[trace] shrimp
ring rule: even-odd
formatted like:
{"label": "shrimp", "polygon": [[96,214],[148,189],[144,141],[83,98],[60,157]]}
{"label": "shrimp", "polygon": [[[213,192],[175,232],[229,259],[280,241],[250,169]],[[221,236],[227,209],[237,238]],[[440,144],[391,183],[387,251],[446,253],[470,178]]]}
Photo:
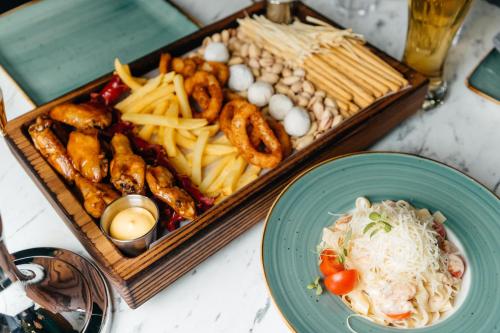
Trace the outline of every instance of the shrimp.
{"label": "shrimp", "polygon": [[410,300],[415,297],[417,290],[416,283],[411,283],[395,282],[388,280],[384,280],[377,283],[374,286],[366,288],[373,301],[381,310],[384,313],[390,318],[400,317],[400,315],[410,313],[414,308]]}

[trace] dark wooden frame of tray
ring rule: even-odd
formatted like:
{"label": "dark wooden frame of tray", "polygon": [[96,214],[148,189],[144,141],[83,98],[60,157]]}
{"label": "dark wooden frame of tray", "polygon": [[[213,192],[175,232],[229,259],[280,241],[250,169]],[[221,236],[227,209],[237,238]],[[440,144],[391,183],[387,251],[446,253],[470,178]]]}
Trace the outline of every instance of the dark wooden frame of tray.
{"label": "dark wooden frame of tray", "polygon": [[[313,164],[334,156],[365,149],[419,109],[423,102],[428,82],[426,78],[382,52],[370,46],[373,51],[403,74],[411,84],[409,88],[377,101],[320,138],[303,150],[289,157],[277,167],[220,203],[187,225],[171,233],[146,252],[136,258],[127,258],[102,234],[95,220],[86,213],[73,188],[56,173],[34,147],[26,128],[35,118],[61,103],[81,100],[104,85],[111,77],[111,73],[7,123],[7,143],[21,164],[65,222],[113,283],[130,307],[136,308],[262,219],[276,197],[288,181]],[[169,52],[175,55],[182,55],[199,46],[204,38],[226,28],[235,27],[237,18],[256,13],[264,13],[265,3],[259,2],[137,60],[130,65],[134,75],[141,75],[156,68],[161,52]],[[306,16],[313,16],[335,25],[332,21],[298,1],[295,7],[295,14],[303,20]]]}

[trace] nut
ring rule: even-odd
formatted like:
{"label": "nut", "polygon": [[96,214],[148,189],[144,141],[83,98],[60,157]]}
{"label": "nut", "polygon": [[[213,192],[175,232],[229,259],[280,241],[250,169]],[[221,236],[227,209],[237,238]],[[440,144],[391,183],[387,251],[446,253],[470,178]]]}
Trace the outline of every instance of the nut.
{"label": "nut", "polygon": [[232,37],[236,37],[237,35],[237,29],[229,29],[230,35]]}
{"label": "nut", "polygon": [[312,95],[313,93],[314,95],[315,90],[313,85],[310,81],[304,80],[302,83],[302,87],[303,91],[304,91]]}
{"label": "nut", "polygon": [[314,94],[315,96],[319,96],[323,98],[326,96],[326,95],[325,91],[321,90],[317,90]]}
{"label": "nut", "polygon": [[273,57],[271,53],[266,50],[263,50],[261,56],[263,58],[270,58],[272,59]]}
{"label": "nut", "polygon": [[295,82],[297,83],[292,84],[290,88],[291,88],[291,89],[294,93],[298,93],[300,92],[302,88],[302,84],[299,82]]}
{"label": "nut", "polygon": [[202,44],[203,47],[205,47],[212,42],[212,39],[211,38],[207,36],[207,37],[204,38]]}
{"label": "nut", "polygon": [[299,82],[300,78],[301,77],[295,76],[286,76],[288,77],[284,77],[282,80],[283,83],[290,86],[297,82]]}
{"label": "nut", "polygon": [[235,51],[239,52],[241,48],[242,44],[241,41],[240,41],[234,37],[231,37],[228,42],[228,47],[230,51],[235,52]]}
{"label": "nut", "polygon": [[276,74],[280,74],[282,72],[283,68],[283,67],[282,63],[278,63],[276,62],[272,65],[271,70],[271,72]]}
{"label": "nut", "polygon": [[242,57],[248,57],[249,51],[249,45],[250,44],[246,43],[241,46],[240,53]]}
{"label": "nut", "polygon": [[221,34],[220,33],[216,33],[212,35],[212,41],[215,42],[221,42],[222,40]]}
{"label": "nut", "polygon": [[331,128],[334,128],[338,126],[344,119],[343,119],[342,115],[337,115],[335,116],[334,116],[331,126]]}
{"label": "nut", "polygon": [[312,95],[306,92],[301,92],[301,93],[300,95],[307,99],[309,101],[311,99]]}
{"label": "nut", "polygon": [[252,43],[249,47],[249,56],[252,58],[256,58],[260,56],[261,51],[259,47]]}
{"label": "nut", "polygon": [[287,86],[281,83],[277,83],[279,84],[276,84],[274,88],[275,88],[276,92],[281,94],[288,95],[288,93],[290,90],[291,89]]}
{"label": "nut", "polygon": [[309,101],[305,98],[304,97],[299,95],[296,99],[297,100],[297,104],[302,107],[306,107]]}
{"label": "nut", "polygon": [[264,72],[260,77],[259,80],[270,83],[270,84],[274,84],[279,80],[279,76],[276,74],[268,72]]}
{"label": "nut", "polygon": [[328,107],[327,107],[325,103],[325,111],[327,111],[333,115],[334,116],[338,115],[339,113],[337,109],[336,108]]}
{"label": "nut", "polygon": [[259,77],[260,75],[260,70],[257,68],[251,68],[252,73],[254,77]]}
{"label": "nut", "polygon": [[319,96],[315,95],[313,95],[307,107],[310,109],[312,109],[312,106],[317,102],[323,103],[323,99]]}
{"label": "nut", "polygon": [[[305,135],[314,135],[315,132],[316,134],[318,127],[318,125],[317,121],[313,121],[309,130],[307,134]],[[315,114],[310,113],[310,116],[312,116]]]}
{"label": "nut", "polygon": [[230,36],[229,31],[227,30],[223,30],[221,34],[221,38],[223,43],[226,44],[228,43]]}
{"label": "nut", "polygon": [[319,101],[318,101],[314,103],[311,108],[317,119],[320,119],[322,114],[323,114],[324,110],[324,108],[323,104]]}
{"label": "nut", "polygon": [[272,58],[261,58],[259,61],[260,66],[264,67],[268,67],[273,65],[274,61]]}
{"label": "nut", "polygon": [[337,104],[332,98],[328,97],[326,97],[324,101],[326,107],[327,106],[333,108],[337,108]]}
{"label": "nut", "polygon": [[305,76],[305,70],[301,68],[298,68],[294,70],[293,73],[294,76],[303,77]]}
{"label": "nut", "polygon": [[246,35],[245,34],[241,29],[237,29],[237,36],[236,34],[237,38],[238,38],[242,40],[246,39]]}
{"label": "nut", "polygon": [[289,77],[293,74],[292,73],[291,69],[287,68],[284,68],[282,72],[282,75],[284,78]]}
{"label": "nut", "polygon": [[241,57],[237,56],[236,57],[232,57],[228,62],[228,64],[229,66],[237,64],[241,64],[243,63],[243,59]]}
{"label": "nut", "polygon": [[314,136],[310,134],[311,135],[306,135],[296,140],[296,147],[294,147],[298,150],[300,150],[304,148],[314,141]]}
{"label": "nut", "polygon": [[259,69],[260,67],[260,65],[258,59],[254,58],[250,58],[250,60],[248,62],[249,67],[253,69]]}

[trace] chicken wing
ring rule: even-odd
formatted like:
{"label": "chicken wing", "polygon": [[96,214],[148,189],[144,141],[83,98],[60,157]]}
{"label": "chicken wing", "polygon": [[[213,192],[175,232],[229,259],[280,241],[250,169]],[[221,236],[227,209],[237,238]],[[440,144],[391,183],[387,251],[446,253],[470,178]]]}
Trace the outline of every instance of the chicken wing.
{"label": "chicken wing", "polygon": [[46,118],[38,117],[35,122],[30,126],[28,130],[36,148],[49,163],[52,167],[69,181],[73,181],[75,177],[76,171],[72,164],[64,146],[51,129],[52,121]]}
{"label": "chicken wing", "polygon": [[86,210],[89,214],[95,218],[100,218],[104,210],[107,206],[109,204],[120,196],[110,185],[99,183],[94,183],[85,178],[78,174],[75,177],[75,183],[82,195],[84,200],[84,206]]}
{"label": "chicken wing", "polygon": [[112,121],[112,114],[106,108],[106,107],[96,103],[86,103],[78,104],[67,103],[56,106],[49,113],[52,119],[59,121],[72,126],[78,129],[84,129],[96,127],[101,129],[109,126]]}
{"label": "chicken wing", "polygon": [[70,133],[67,148],[68,154],[75,169],[81,173],[81,175],[95,183],[99,183],[107,175],[108,169],[108,161],[102,151],[96,130],[91,129],[84,132],[80,131],[74,131]]}
{"label": "chicken wing", "polygon": [[140,156],[134,154],[130,146],[130,142],[126,136],[122,134],[115,134],[111,140],[111,144],[113,148],[114,155],[110,165],[110,169],[111,181],[115,187],[117,189],[123,194],[137,193],[144,194],[145,172],[146,164]]}
{"label": "chicken wing", "polygon": [[184,190],[174,185],[174,178],[171,172],[167,169],[161,166],[152,167],[148,165],[146,175],[146,181],[152,193],[159,199],[166,203],[180,215],[185,218],[192,219],[196,217],[195,203],[192,197]]}

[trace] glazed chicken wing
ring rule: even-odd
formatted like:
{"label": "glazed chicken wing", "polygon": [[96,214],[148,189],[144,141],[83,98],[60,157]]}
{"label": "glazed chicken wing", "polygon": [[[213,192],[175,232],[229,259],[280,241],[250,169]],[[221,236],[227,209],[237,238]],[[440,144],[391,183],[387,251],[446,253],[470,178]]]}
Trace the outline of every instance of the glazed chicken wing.
{"label": "glazed chicken wing", "polygon": [[174,185],[174,178],[171,172],[167,169],[161,166],[152,167],[148,165],[146,175],[146,180],[151,191],[156,197],[166,203],[171,207],[181,216],[188,219],[193,219],[196,215],[195,204],[192,197],[182,189]]}
{"label": "glazed chicken wing", "polygon": [[117,189],[123,194],[138,193],[142,194],[144,192],[145,174],[146,165],[143,159],[139,156],[134,154],[131,148],[128,138],[122,134],[115,134],[111,140],[111,144],[113,148],[114,155],[110,165],[110,169],[111,181],[115,187]]}
{"label": "glazed chicken wing", "polygon": [[82,194],[84,201],[84,206],[86,210],[89,214],[95,218],[100,218],[104,210],[107,206],[109,204],[120,196],[110,185],[99,183],[94,183],[85,178],[78,174],[75,177],[75,183],[78,188]]}
{"label": "glazed chicken wing", "polygon": [[95,103],[86,103],[78,104],[66,103],[57,106],[52,109],[49,114],[52,119],[59,121],[72,126],[78,129],[84,129],[96,127],[101,129],[109,126],[112,121],[112,114],[102,105]]}
{"label": "glazed chicken wing", "polygon": [[80,131],[74,131],[70,133],[67,148],[68,153],[75,168],[78,171],[86,178],[98,184],[107,174],[108,168],[108,161],[102,151],[96,130],[91,129],[84,132]]}
{"label": "glazed chicken wing", "polygon": [[64,146],[51,129],[52,121],[46,118],[38,117],[35,123],[30,126],[28,130],[36,148],[49,163],[52,167],[69,181],[73,181],[75,177],[76,171],[73,166]]}

